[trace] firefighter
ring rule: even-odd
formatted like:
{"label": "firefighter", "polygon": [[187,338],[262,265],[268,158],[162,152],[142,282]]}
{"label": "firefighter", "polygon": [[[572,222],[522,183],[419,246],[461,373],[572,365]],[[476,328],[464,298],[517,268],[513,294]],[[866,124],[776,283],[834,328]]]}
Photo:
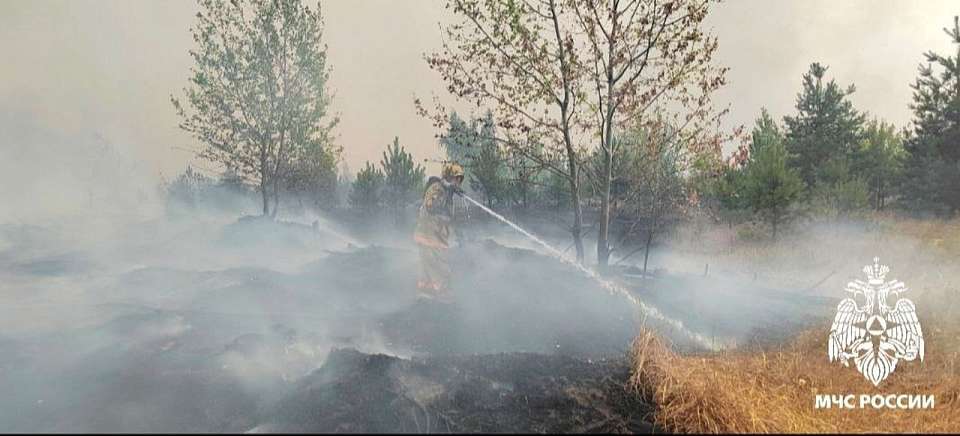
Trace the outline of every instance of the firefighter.
{"label": "firefighter", "polygon": [[453,302],[449,287],[451,271],[447,257],[453,217],[453,194],[463,194],[460,187],[464,178],[464,169],[456,163],[447,163],[443,165],[442,178],[433,176],[428,180],[422,203],[419,210],[414,239],[419,249],[421,269],[418,285],[418,297],[444,303]]}

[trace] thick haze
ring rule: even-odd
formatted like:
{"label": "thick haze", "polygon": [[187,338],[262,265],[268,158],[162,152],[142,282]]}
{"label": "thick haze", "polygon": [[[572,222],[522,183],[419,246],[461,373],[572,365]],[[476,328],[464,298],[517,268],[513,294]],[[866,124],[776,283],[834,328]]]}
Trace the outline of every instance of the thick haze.
{"label": "thick haze", "polygon": [[[49,136],[62,139],[48,151],[70,146],[70,139],[105,141],[146,168],[144,175],[156,180],[161,173],[169,178],[180,172],[189,161],[211,170],[208,163],[196,162],[189,150],[200,146],[176,127],[178,121],[168,100],[171,92],[179,96],[192,64],[187,51],[193,46],[189,31],[197,5],[191,1],[97,1],[0,1],[0,49],[4,63],[0,71],[0,148],[2,160],[38,158],[9,152],[19,146],[32,148]],[[728,125],[751,124],[763,105],[778,117],[791,112],[802,74],[813,60],[830,65],[829,75],[844,85],[854,82],[858,89],[853,99],[857,107],[902,126],[909,120],[910,87],[924,51],[950,48],[942,28],[952,24],[952,16],[960,12],[960,4],[954,1],[776,1],[730,1],[715,7],[709,23],[720,39],[720,63],[730,67],[729,86],[720,93],[719,103],[732,105]],[[418,159],[440,156],[431,125],[414,114],[413,97],[445,92],[437,75],[430,71],[420,55],[440,47],[438,22],[447,18],[441,1],[322,1],[335,102],[342,119],[338,132],[347,162],[354,172],[367,160],[376,160],[395,134]]]}
{"label": "thick haze", "polygon": [[[172,180],[189,162],[212,173],[216,170],[192,157],[199,145],[178,128],[169,95],[180,95],[190,70],[195,1],[15,1],[0,0],[0,313],[0,432],[229,432],[297,428],[321,433],[351,427],[270,427],[288,418],[341,420],[339,410],[371,411],[369,422],[396,412],[367,399],[435,392],[437,375],[425,373],[403,379],[403,390],[325,390],[351,386],[351,378],[336,378],[313,390],[328,353],[337,348],[410,356],[497,355],[504,353],[558,354],[592,359],[622,356],[641,324],[678,339],[677,321],[716,344],[745,344],[759,337],[780,340],[832,312],[843,285],[878,252],[909,285],[913,296],[929,295],[929,301],[953,301],[959,259],[929,249],[918,239],[877,223],[807,226],[768,250],[734,245],[735,230],[678,232],[676,243],[657,244],[650,258],[651,276],[630,268],[616,280],[636,298],[657,309],[668,322],[658,322],[596,280],[528,247],[540,248],[499,222],[470,211],[450,255],[456,311],[414,303],[419,266],[409,229],[386,224],[368,232],[351,218],[284,211],[277,221],[239,215],[258,213],[258,198],[221,189],[202,195],[156,196],[160,175]],[[764,104],[778,117],[790,112],[808,63],[822,61],[841,84],[857,83],[856,106],[902,126],[909,120],[910,86],[924,51],[950,48],[941,28],[951,24],[960,2],[925,2],[918,8],[906,2],[811,2],[734,1],[718,6],[709,22],[721,39],[720,62],[732,68],[721,102],[732,104],[729,125],[751,124]],[[339,141],[354,172],[367,160],[375,160],[396,134],[418,159],[440,156],[431,124],[414,114],[413,96],[428,97],[445,89],[420,56],[439,47],[438,21],[446,20],[442,1],[323,1],[336,111],[340,113]],[[548,217],[522,225],[559,248],[570,245],[567,230]],[[517,408],[520,415],[567,413],[549,396],[550,407]],[[299,399],[304,391],[345,405],[342,410]],[[572,391],[577,403],[597,395],[592,389]],[[519,405],[491,396],[476,404]],[[489,383],[499,389],[514,391],[514,383]],[[465,370],[472,386],[488,385]],[[408,206],[406,222],[412,224],[417,209]],[[526,385],[529,373],[516,370],[514,375]],[[551,373],[550,386],[567,377]]]}

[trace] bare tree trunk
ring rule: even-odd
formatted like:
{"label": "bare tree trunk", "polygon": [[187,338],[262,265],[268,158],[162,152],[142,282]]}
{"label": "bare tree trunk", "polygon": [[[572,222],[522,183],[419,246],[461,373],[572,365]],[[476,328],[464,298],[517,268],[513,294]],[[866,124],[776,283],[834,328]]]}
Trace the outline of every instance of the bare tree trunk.
{"label": "bare tree trunk", "polygon": [[268,184],[269,185],[267,166],[265,152],[261,150],[260,186],[260,190],[262,197],[262,203],[263,207],[261,215],[265,217],[270,215]]}
{"label": "bare tree trunk", "polygon": [[[601,139],[601,146],[604,156],[604,161],[600,218],[597,246],[598,263],[602,267],[607,267],[610,253],[609,238],[610,204],[612,177],[612,166],[614,155],[613,144],[613,119],[616,106],[614,99],[614,88],[615,84],[614,73],[614,43],[618,38],[617,33],[619,20],[614,16],[607,44],[607,65],[605,77],[606,87],[606,110],[604,116],[603,133]],[[616,2],[613,8],[616,9]]]}
{"label": "bare tree trunk", "polygon": [[877,196],[877,211],[881,211],[884,206],[884,187],[882,178],[878,177]]}
{"label": "bare tree trunk", "polygon": [[579,165],[577,164],[576,155],[572,145],[572,140],[569,133],[569,126],[564,113],[564,128],[563,134],[568,157],[567,161],[570,174],[569,180],[570,184],[572,199],[572,206],[574,214],[574,222],[571,231],[576,249],[577,256],[576,258],[579,263],[583,263],[584,257],[584,250],[582,238],[582,232],[583,220],[581,202],[580,184],[579,175]]}
{"label": "bare tree trunk", "polygon": [[273,197],[273,208],[271,212],[271,217],[275,219],[279,208],[279,199],[280,197],[279,188],[277,185],[277,181],[273,184],[275,185]]}
{"label": "bare tree trunk", "polygon": [[269,216],[269,202],[267,190],[265,184],[261,183],[260,189],[262,197],[262,216]]}
{"label": "bare tree trunk", "polygon": [[577,261],[582,264],[584,259],[584,250],[581,232],[583,223],[580,190],[579,167],[570,132],[570,101],[574,96],[569,70],[570,66],[567,64],[564,38],[561,35],[555,0],[549,0],[549,7],[555,35],[558,45],[560,66],[563,88],[563,97],[559,102],[561,113],[561,126],[564,143],[566,149],[574,215],[574,223],[571,229],[577,254]]}
{"label": "bare tree trunk", "polygon": [[873,192],[873,197],[872,201],[873,205],[875,211],[879,211],[879,178],[876,178],[876,181],[874,185],[871,189],[875,192]]}
{"label": "bare tree trunk", "polygon": [[[610,135],[612,130],[608,124],[605,142],[607,143],[604,149],[603,172],[603,186],[600,201],[600,224],[599,233],[597,236],[597,262],[602,266],[606,266],[610,259],[610,186],[613,182],[613,143],[610,139]],[[610,116],[614,114],[611,111]]]}
{"label": "bare tree trunk", "polygon": [[609,140],[607,140],[608,144],[605,151],[604,172],[602,183],[601,214],[598,232],[597,247],[598,264],[603,267],[608,265],[609,258],[611,250],[609,244],[609,225],[611,208],[610,205],[612,174],[612,160],[613,156],[612,151],[609,147]]}
{"label": "bare tree trunk", "polygon": [[579,263],[583,263],[584,257],[584,248],[582,238],[583,217],[582,212],[580,186],[577,166],[575,162],[571,160],[569,166],[573,175],[570,181],[572,193],[572,206],[574,214],[574,222],[571,231],[577,253],[576,258]]}
{"label": "bare tree trunk", "polygon": [[279,186],[280,180],[279,173],[275,171],[273,175],[273,207],[271,213],[271,218],[275,219],[279,208],[279,204],[280,190]]}
{"label": "bare tree trunk", "polygon": [[648,260],[649,256],[649,252],[653,237],[653,231],[648,231],[647,240],[646,239],[645,250],[644,260],[643,273],[645,277],[647,273]]}
{"label": "bare tree trunk", "polygon": [[[282,180],[281,175],[278,164],[273,176],[273,209],[271,212],[271,217],[276,218],[279,208],[279,203],[281,195],[281,184]],[[279,155],[277,159],[280,159]]]}
{"label": "bare tree trunk", "polygon": [[274,197],[274,205],[271,217],[276,218],[279,209],[280,187],[283,178],[282,174],[284,170],[283,163],[286,158],[284,153],[285,149],[286,130],[281,130],[276,162],[273,173]]}
{"label": "bare tree trunk", "polygon": [[772,220],[772,237],[775,242],[777,238],[778,225],[779,219],[779,214],[775,213]]}
{"label": "bare tree trunk", "polygon": [[886,191],[884,190],[885,191],[881,191],[880,203],[880,207],[881,211],[885,206],[886,202]]}

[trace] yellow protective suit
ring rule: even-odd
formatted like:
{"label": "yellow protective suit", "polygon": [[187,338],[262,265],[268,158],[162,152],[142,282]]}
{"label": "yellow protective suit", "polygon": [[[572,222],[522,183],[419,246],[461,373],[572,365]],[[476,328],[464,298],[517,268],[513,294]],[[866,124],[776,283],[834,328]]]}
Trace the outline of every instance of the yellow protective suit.
{"label": "yellow protective suit", "polygon": [[452,217],[452,191],[444,187],[443,182],[438,178],[432,176],[428,183],[418,215],[417,224],[414,234],[414,239],[419,248],[421,268],[418,289],[419,296],[446,302],[451,301],[450,288],[451,272],[447,256]]}

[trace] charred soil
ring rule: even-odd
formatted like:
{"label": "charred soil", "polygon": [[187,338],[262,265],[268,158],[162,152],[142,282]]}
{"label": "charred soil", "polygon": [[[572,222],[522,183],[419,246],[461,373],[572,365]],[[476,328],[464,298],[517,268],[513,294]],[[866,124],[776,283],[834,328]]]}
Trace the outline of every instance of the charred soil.
{"label": "charred soil", "polygon": [[566,356],[525,353],[510,353],[406,360],[380,354],[370,355],[351,350],[337,350],[332,353],[322,367],[302,380],[291,395],[279,403],[274,419],[264,424],[261,430],[288,432],[612,432],[649,433],[656,430],[649,422],[653,408],[627,389],[624,382],[629,376],[629,367],[623,359],[595,362]]}

